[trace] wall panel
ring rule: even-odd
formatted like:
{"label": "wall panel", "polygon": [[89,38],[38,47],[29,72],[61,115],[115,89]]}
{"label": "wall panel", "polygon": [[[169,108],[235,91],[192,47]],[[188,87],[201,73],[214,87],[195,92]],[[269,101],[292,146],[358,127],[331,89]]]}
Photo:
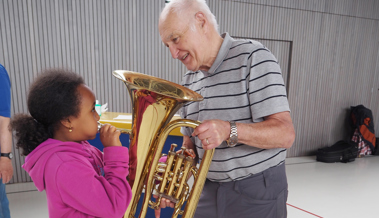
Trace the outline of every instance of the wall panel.
{"label": "wall panel", "polygon": [[[288,157],[310,155],[319,148],[348,137],[346,117],[350,106],[362,104],[373,111],[375,126],[379,126],[379,1],[375,0],[226,0],[207,0],[219,23],[220,32],[228,32],[233,36],[243,38],[256,39],[262,42],[275,54],[281,65],[287,87],[292,117],[297,135],[295,143],[288,151]],[[160,11],[164,6],[164,0],[29,0],[0,0],[0,61],[9,71],[12,84],[12,114],[27,112],[26,104],[27,92],[30,84],[38,73],[47,68],[58,67],[68,68],[82,75],[102,103],[108,102],[110,111],[121,112],[131,112],[131,107],[129,97],[123,84],[111,76],[112,70],[125,69],[145,73],[178,83],[187,69],[177,60],[173,60],[168,49],[161,43],[157,26]],[[15,148],[15,175],[11,182],[31,181],[21,168],[24,159]]]}

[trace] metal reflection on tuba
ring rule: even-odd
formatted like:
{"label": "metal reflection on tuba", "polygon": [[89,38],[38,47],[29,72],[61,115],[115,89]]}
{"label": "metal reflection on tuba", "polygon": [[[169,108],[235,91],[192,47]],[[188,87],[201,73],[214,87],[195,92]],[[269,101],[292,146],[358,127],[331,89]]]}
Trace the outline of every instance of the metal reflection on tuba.
{"label": "metal reflection on tuba", "polygon": [[[179,215],[183,217],[193,217],[206,177],[213,155],[214,149],[206,151],[198,169],[193,165],[193,159],[192,155],[185,155],[189,152],[184,148],[178,152],[173,151],[177,145],[172,145],[166,160],[163,164],[159,162],[164,144],[170,132],[174,129],[181,126],[196,128],[201,122],[185,119],[179,119],[169,122],[175,113],[187,102],[204,100],[202,96],[191,90],[175,83],[151,76],[139,73],[128,71],[118,70],[113,72],[114,76],[124,82],[129,92],[133,107],[132,129],[130,133],[129,158],[129,183],[132,188],[133,197],[125,214],[124,218],[134,218],[139,200],[144,189],[145,193],[141,209],[139,212],[139,217],[145,217],[149,205],[156,210],[159,206],[161,198],[165,198],[169,199],[175,203],[173,218]],[[187,183],[187,178],[191,173],[194,177],[194,182],[191,189]],[[153,190],[158,197],[155,202],[150,200]],[[182,211],[182,205],[186,203],[185,207]]]}

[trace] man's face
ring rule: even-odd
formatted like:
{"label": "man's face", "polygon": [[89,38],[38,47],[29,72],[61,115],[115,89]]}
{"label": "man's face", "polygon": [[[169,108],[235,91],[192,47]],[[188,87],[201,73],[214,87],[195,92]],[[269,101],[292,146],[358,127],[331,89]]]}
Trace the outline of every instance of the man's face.
{"label": "man's face", "polygon": [[162,42],[168,47],[170,51],[173,58],[181,61],[185,65],[188,70],[195,71],[201,69],[204,64],[204,55],[203,48],[202,44],[203,38],[196,24],[196,19],[182,19],[178,16],[173,13],[169,13],[165,18],[160,20],[159,25],[159,30]]}

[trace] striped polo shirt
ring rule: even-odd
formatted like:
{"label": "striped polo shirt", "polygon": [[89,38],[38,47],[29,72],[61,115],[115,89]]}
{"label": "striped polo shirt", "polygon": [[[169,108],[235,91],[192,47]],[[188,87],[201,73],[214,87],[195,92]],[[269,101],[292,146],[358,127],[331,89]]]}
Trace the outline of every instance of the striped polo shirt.
{"label": "striped polo shirt", "polygon": [[[190,102],[184,105],[180,112],[182,118],[202,121],[212,119],[231,120],[242,123],[252,123],[261,122],[265,116],[285,111],[290,111],[280,67],[275,57],[267,48],[257,41],[231,38],[227,32],[221,35],[224,40],[215,61],[208,72],[202,71],[189,71],[184,75],[182,85],[195,91],[203,96],[205,100],[198,102]],[[229,148],[224,141],[215,151],[213,159],[207,177],[210,181],[219,182],[226,182],[240,180],[270,168],[284,163],[286,155],[286,149],[262,149],[238,143],[235,147]],[[201,142],[197,137],[192,137],[201,161],[204,153]],[[181,132],[185,135],[192,135],[193,128],[182,127]]]}

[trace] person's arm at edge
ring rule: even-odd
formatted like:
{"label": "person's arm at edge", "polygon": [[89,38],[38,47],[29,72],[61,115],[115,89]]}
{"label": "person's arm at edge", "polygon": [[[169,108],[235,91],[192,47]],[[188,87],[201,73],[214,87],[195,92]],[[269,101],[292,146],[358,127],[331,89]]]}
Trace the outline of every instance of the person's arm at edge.
{"label": "person's arm at edge", "polygon": [[[6,117],[0,116],[0,139],[1,153],[10,153],[12,150],[12,135],[11,131],[9,131],[8,127],[10,122],[10,118]],[[4,184],[9,182],[11,179],[13,175],[13,170],[12,161],[7,157],[0,157],[0,178],[2,178]]]}

